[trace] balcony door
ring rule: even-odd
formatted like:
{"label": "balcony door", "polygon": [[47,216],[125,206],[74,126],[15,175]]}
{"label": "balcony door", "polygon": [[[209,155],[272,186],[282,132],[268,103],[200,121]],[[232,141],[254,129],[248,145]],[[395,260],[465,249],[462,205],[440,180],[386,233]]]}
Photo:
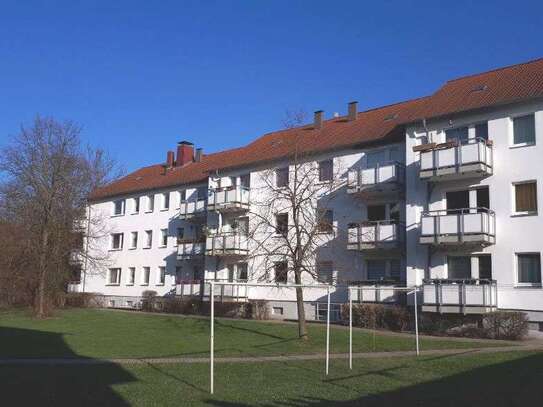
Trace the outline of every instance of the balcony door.
{"label": "balcony door", "polygon": [[453,214],[460,213],[462,209],[470,208],[469,190],[463,190],[461,191],[454,191],[446,192],[446,204],[447,214]]}
{"label": "balcony door", "polygon": [[458,140],[460,142],[466,142],[468,139],[468,127],[458,127],[460,128],[449,129],[445,131],[446,137],[446,142]]}
{"label": "balcony door", "polygon": [[447,256],[448,279],[472,279],[471,260],[471,256]]}

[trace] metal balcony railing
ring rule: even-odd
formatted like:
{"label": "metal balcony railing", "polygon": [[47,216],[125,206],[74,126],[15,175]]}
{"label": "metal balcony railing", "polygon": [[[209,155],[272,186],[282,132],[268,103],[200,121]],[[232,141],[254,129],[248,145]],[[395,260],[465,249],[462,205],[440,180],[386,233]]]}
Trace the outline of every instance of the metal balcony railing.
{"label": "metal balcony railing", "polygon": [[200,200],[192,201],[184,201],[180,202],[179,215],[180,219],[191,219],[189,218],[204,216],[206,211],[206,202],[205,198]]}
{"label": "metal balcony railing", "polygon": [[205,240],[198,239],[200,240],[180,241],[178,242],[177,257],[180,260],[190,259],[201,256],[205,255],[205,244],[206,244]]}
{"label": "metal balcony railing", "polygon": [[421,220],[421,230],[420,243],[427,244],[474,244],[489,245],[495,243],[495,214],[492,210],[482,207],[475,207],[450,210],[438,210],[423,212]]}
{"label": "metal balcony railing", "polygon": [[405,177],[405,165],[399,162],[394,161],[386,163],[379,164],[374,167],[354,169],[348,172],[348,180],[347,187],[348,192],[353,193],[374,189],[386,191],[393,190],[403,185]]}
{"label": "metal balcony railing", "polygon": [[248,255],[248,236],[237,233],[219,233],[207,237],[206,242],[206,254],[209,255],[219,256],[240,255]]}
{"label": "metal balcony railing", "polygon": [[498,293],[496,280],[487,279],[425,279],[423,282],[423,305],[426,311],[467,313],[488,312],[497,309],[497,299]]}
{"label": "metal balcony railing", "polygon": [[348,250],[359,250],[385,248],[399,248],[405,237],[405,224],[397,221],[386,220],[384,221],[367,221],[357,225],[348,228]]}
{"label": "metal balcony railing", "polygon": [[427,148],[420,151],[420,178],[437,180],[444,177],[455,178],[466,176],[474,176],[478,175],[482,176],[491,175],[493,171],[493,152],[492,143],[482,138],[475,138],[466,140],[457,140],[451,141],[441,144],[430,144]]}
{"label": "metal balcony railing", "polygon": [[209,210],[249,210],[250,194],[250,189],[242,186],[235,186],[233,187],[210,189],[209,194],[208,202],[207,206]]}

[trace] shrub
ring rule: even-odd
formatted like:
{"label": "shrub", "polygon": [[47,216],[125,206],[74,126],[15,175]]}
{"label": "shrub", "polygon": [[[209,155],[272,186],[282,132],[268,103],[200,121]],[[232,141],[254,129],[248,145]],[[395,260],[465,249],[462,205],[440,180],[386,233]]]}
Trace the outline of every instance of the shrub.
{"label": "shrub", "polygon": [[67,293],[65,296],[65,307],[87,308],[100,306],[100,300],[96,294],[92,293]]}
{"label": "shrub", "polygon": [[[387,329],[395,331],[404,331],[409,329],[411,314],[406,308],[395,305],[373,304],[363,304],[353,304],[353,326],[368,328]],[[342,308],[342,316],[343,320],[349,320],[349,304],[344,304]]]}
{"label": "shrub", "polygon": [[529,327],[527,314],[522,312],[511,312],[499,311],[484,315],[482,322],[482,328],[488,338],[496,339],[519,340],[523,338],[527,335]]}
{"label": "shrub", "polygon": [[142,294],[142,307],[141,307],[143,311],[147,311],[149,312],[156,311],[157,307],[156,306],[156,300],[157,292],[152,290],[145,290]]}
{"label": "shrub", "polygon": [[263,300],[251,300],[248,304],[246,317],[257,320],[265,320],[269,319],[269,311],[268,302]]}

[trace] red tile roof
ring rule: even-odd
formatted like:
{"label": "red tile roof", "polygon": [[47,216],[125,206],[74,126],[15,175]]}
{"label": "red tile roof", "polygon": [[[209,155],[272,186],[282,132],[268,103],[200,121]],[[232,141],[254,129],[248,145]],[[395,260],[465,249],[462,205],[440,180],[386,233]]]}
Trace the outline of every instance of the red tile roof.
{"label": "red tile roof", "polygon": [[349,122],[345,116],[324,121],[321,129],[315,129],[312,124],[296,128],[277,131],[262,136],[244,147],[202,156],[201,162],[193,162],[181,167],[166,169],[162,163],[140,169],[112,183],[93,192],[90,200],[98,200],[113,196],[205,181],[210,171],[250,165],[279,159],[293,153],[295,148],[304,153],[315,153],[337,149],[401,140],[404,136],[403,125],[418,120],[446,115],[539,97],[543,97],[543,58],[533,61],[449,81],[433,95],[378,108],[358,113],[357,120]]}

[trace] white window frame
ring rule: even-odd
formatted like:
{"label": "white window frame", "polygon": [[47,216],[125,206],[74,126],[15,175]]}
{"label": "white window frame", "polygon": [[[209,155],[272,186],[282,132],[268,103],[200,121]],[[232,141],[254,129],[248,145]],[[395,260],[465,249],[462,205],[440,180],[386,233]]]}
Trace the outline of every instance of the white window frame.
{"label": "white window frame", "polygon": [[[142,269],[141,280],[140,285],[143,286],[148,286],[150,281],[151,268],[148,266],[143,266]],[[145,281],[146,273],[147,275],[147,281]]]}
{"label": "white window frame", "polygon": [[160,244],[161,245],[159,247],[163,248],[167,247],[168,239],[168,229],[161,229]]}
{"label": "white window frame", "polygon": [[[117,199],[119,200],[115,200],[111,203],[113,204],[112,211],[112,213],[111,217],[125,216],[126,202],[126,200],[124,199]],[[117,202],[121,204],[121,211],[120,213],[116,213],[117,206]]]}
{"label": "white window frame", "polygon": [[128,286],[132,286],[135,284],[136,276],[136,267],[129,267],[128,269],[126,285]]}
{"label": "white window frame", "polygon": [[[120,285],[121,277],[121,268],[117,267],[112,268],[108,269],[107,282],[106,286],[118,286]],[[115,282],[111,282],[112,272],[114,271],[118,272],[117,273],[116,277]]]}
{"label": "white window frame", "polygon": [[[139,235],[137,231],[132,231],[130,237],[130,245],[129,249],[132,250],[137,249],[138,239],[139,239]],[[135,240],[135,245],[134,242],[134,236],[136,241]]]}
{"label": "white window frame", "polygon": [[[166,267],[164,266],[159,266],[157,275],[156,284],[158,286],[164,286],[166,281]],[[164,279],[163,280],[163,281],[160,280]]]}
{"label": "white window frame", "polygon": [[146,213],[150,213],[154,212],[155,200],[155,195],[153,194],[149,195],[148,194],[146,201],[146,207],[145,211]]}
{"label": "white window frame", "polygon": [[[535,178],[530,180],[525,180],[512,183],[511,203],[511,207],[512,215],[510,216],[538,216],[539,207],[539,197],[537,181]],[[535,211],[516,211],[516,186],[524,184],[530,184],[535,182],[536,186],[536,204],[537,206]]]}
{"label": "white window frame", "polygon": [[[520,288],[525,287],[530,287],[541,288],[543,283],[543,274],[541,260],[541,253],[534,251],[523,251],[519,252],[514,252],[514,265],[513,270],[514,268],[515,277],[514,275],[515,286]],[[520,255],[539,255],[540,260],[539,265],[540,263],[540,282],[538,283],[523,282],[519,282],[519,278],[518,257]]]}
{"label": "white window frame", "polygon": [[[510,148],[518,148],[535,146],[537,142],[537,124],[535,112],[529,112],[525,113],[521,113],[510,117],[509,122],[509,132],[510,136],[509,138],[510,144]],[[534,141],[525,143],[514,143],[514,119],[523,118],[521,117],[533,116],[535,124],[534,133]]]}
{"label": "white window frame", "polygon": [[150,249],[152,246],[153,235],[153,231],[151,230],[146,230],[145,233],[145,246],[142,248],[146,249]]}
{"label": "white window frame", "polygon": [[[119,251],[123,250],[124,242],[124,233],[112,233],[110,236],[110,251]],[[114,247],[115,236],[120,236],[119,245],[119,247]]]}

